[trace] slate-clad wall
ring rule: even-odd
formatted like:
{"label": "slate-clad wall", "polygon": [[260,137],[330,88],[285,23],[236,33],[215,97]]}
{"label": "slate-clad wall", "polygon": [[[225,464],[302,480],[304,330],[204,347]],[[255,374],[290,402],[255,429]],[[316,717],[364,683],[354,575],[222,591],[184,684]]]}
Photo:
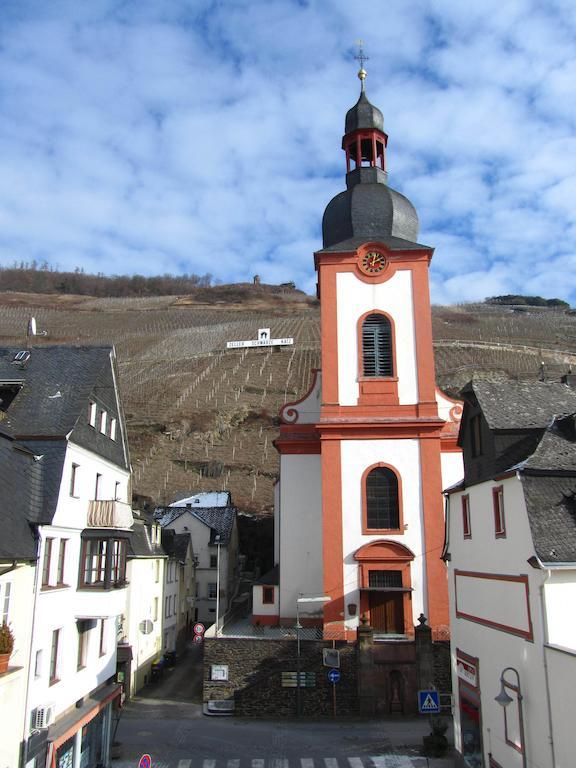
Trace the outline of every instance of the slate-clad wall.
{"label": "slate-clad wall", "polygon": [[[296,671],[296,642],[292,640],[273,640],[220,638],[205,640],[204,655],[204,701],[216,699],[235,699],[236,714],[244,716],[262,716],[291,717],[296,715],[296,689],[281,687],[281,671]],[[301,642],[300,671],[316,673],[316,688],[300,688],[302,716],[331,716],[333,712],[333,687],[327,678],[328,668],[322,665],[322,648],[332,648],[332,642],[306,640]],[[340,649],[341,668],[341,679],[336,688],[336,710],[338,715],[353,715],[358,713],[357,678],[357,654],[355,646],[344,643],[336,645]],[[229,680],[225,682],[210,681],[211,664],[227,664],[229,668]]]}

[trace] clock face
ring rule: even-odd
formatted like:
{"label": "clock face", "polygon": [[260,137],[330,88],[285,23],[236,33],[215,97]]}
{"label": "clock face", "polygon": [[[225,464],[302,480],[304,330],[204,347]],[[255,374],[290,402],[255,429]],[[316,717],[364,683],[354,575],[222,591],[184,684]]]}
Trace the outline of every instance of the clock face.
{"label": "clock face", "polygon": [[383,271],[386,266],[386,259],[384,255],[377,251],[369,251],[362,256],[360,262],[361,268],[368,274],[377,274]]}

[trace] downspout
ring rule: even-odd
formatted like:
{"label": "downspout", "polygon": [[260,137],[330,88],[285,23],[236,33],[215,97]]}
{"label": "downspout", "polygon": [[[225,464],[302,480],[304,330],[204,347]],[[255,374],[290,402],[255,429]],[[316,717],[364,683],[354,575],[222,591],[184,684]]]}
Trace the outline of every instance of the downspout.
{"label": "downspout", "polygon": [[552,761],[552,768],[556,768],[553,729],[553,720],[551,703],[549,675],[546,653],[546,645],[548,642],[548,631],[545,594],[545,587],[551,577],[552,573],[550,569],[547,569],[547,575],[539,587],[542,618],[543,636],[542,653],[543,651],[543,662],[545,677],[546,696],[548,719],[549,735],[549,739]]}

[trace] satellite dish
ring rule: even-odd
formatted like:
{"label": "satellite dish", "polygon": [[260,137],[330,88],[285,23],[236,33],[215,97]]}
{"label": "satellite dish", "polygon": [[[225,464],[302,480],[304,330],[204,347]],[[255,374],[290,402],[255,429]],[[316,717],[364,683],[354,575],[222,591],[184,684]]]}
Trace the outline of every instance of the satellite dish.
{"label": "satellite dish", "polygon": [[37,332],[36,320],[34,316],[30,317],[29,323],[28,332],[30,336],[34,336],[38,333]]}

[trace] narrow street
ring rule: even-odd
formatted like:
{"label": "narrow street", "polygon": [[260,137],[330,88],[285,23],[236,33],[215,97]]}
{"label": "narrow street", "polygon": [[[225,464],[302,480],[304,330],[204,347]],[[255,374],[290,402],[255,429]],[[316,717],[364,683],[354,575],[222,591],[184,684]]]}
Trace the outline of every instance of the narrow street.
{"label": "narrow street", "polygon": [[418,756],[422,738],[428,731],[428,725],[424,718],[397,718],[384,721],[378,720],[340,719],[336,721],[315,720],[253,720],[230,717],[208,717],[203,714],[201,701],[202,667],[202,647],[192,645],[185,657],[159,681],[148,686],[124,708],[115,738],[121,745],[122,754],[112,762],[113,768],[137,768],[139,759],[145,752],[151,755],[153,768],[450,768],[453,764],[451,759],[427,759]]}

